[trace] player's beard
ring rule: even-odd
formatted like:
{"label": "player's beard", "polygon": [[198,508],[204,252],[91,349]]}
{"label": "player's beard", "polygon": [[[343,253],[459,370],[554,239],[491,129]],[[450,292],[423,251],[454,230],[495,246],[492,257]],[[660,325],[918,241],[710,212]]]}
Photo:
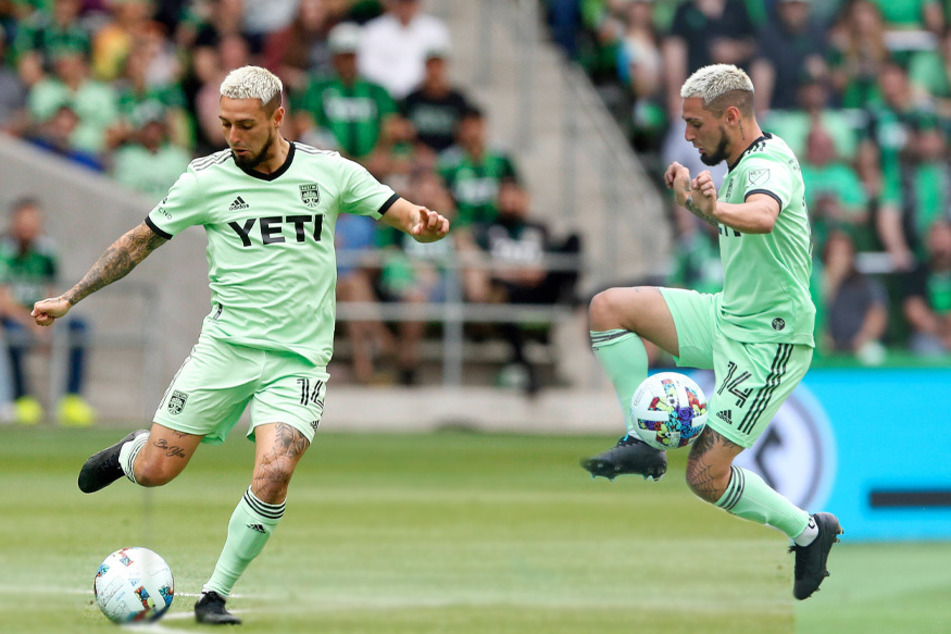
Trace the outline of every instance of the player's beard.
{"label": "player's beard", "polygon": [[721,138],[717,146],[713,152],[708,154],[702,154],[701,152],[700,159],[705,165],[712,166],[717,165],[727,159],[728,154],[727,149],[727,137],[724,130],[721,127]]}
{"label": "player's beard", "polygon": [[241,168],[250,170],[255,168],[261,164],[268,156],[274,142],[274,133],[273,129],[269,129],[268,138],[261,150],[257,154],[253,154],[245,156],[237,155],[232,147],[232,153],[235,163]]}

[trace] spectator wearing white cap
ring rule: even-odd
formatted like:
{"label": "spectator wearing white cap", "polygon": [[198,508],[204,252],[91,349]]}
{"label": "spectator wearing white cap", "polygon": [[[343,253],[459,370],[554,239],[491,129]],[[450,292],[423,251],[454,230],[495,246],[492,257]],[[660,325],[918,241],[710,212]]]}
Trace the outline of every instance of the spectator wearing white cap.
{"label": "spectator wearing white cap", "polygon": [[364,36],[359,25],[351,22],[345,22],[333,27],[328,36],[328,45],[331,55],[332,72],[324,75],[313,75],[304,89],[293,94],[291,104],[299,134],[308,135],[328,132],[333,136],[336,147],[342,154],[361,163],[373,172],[381,174],[385,171],[384,162],[377,151],[388,132],[389,122],[397,112],[396,104],[384,87],[363,77],[358,71],[356,56]]}

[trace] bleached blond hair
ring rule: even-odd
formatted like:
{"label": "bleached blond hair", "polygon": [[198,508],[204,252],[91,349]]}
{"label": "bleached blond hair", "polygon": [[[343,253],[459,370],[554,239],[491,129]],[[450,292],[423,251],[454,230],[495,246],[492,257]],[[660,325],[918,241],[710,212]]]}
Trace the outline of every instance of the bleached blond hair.
{"label": "bleached blond hair", "polygon": [[220,87],[220,96],[236,99],[259,99],[266,108],[277,107],[280,103],[283,90],[283,85],[280,79],[268,70],[259,66],[248,65],[232,70],[225,78]]}
{"label": "bleached blond hair", "polygon": [[746,72],[734,65],[726,64],[715,64],[702,67],[696,71],[686,80],[681,89],[681,97],[685,99],[697,97],[701,98],[706,109],[716,112],[722,112],[729,106],[737,106],[745,114],[752,114],[752,99],[754,91],[753,83]]}

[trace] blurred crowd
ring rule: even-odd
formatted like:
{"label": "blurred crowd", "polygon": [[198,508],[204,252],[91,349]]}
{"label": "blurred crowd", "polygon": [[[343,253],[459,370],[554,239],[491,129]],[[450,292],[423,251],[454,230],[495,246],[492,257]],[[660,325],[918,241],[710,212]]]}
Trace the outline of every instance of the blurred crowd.
{"label": "blurred crowd", "polygon": [[[218,116],[218,86],[229,70],[249,63],[265,66],[280,76],[286,85],[284,137],[338,152],[360,163],[408,199],[440,211],[453,221],[452,240],[422,246],[363,217],[342,217],[335,228],[339,260],[339,301],[367,302],[443,302],[448,294],[476,303],[549,303],[572,300],[575,274],[548,271],[543,264],[550,254],[577,253],[577,238],[554,236],[532,212],[531,201],[512,156],[489,143],[489,121],[476,102],[454,83],[451,71],[452,41],[446,25],[419,0],[57,0],[0,0],[0,126],[6,132],[87,169],[107,174],[126,186],[159,200],[193,158],[226,148]],[[346,322],[340,330],[349,337],[350,377],[358,382],[418,382],[420,346],[429,324],[409,322],[387,324],[374,318]],[[514,324],[500,324],[496,332],[510,344],[511,362],[520,368],[526,389],[537,390],[538,380],[524,353],[526,332]]]}
{"label": "blurred crowd", "polygon": [[[690,166],[693,174],[706,168],[683,138],[679,91],[684,79],[697,68],[712,63],[735,63],[749,72],[756,90],[756,107],[763,129],[782,137],[799,157],[813,226],[815,266],[814,295],[818,308],[819,354],[853,355],[867,364],[881,363],[887,351],[903,351],[934,358],[951,354],[951,177],[947,136],[951,130],[951,2],[931,0],[546,0],[552,34],[571,59],[584,66],[633,146],[657,178],[672,159]],[[681,209],[670,209],[677,239],[675,267],[669,283],[715,292],[722,283],[714,232]],[[724,165],[713,175],[722,179]]]}
{"label": "blurred crowd", "polygon": [[[339,299],[374,306],[381,302],[432,303],[458,296],[471,303],[573,303],[576,272],[546,269],[546,257],[580,252],[577,237],[553,235],[533,206],[513,155],[489,143],[491,121],[453,75],[451,32],[420,0],[0,0],[0,128],[8,134],[159,200],[192,158],[226,148],[217,115],[219,83],[231,68],[258,63],[277,73],[286,83],[284,137],[339,152],[359,162],[405,197],[436,209],[453,219],[452,240],[420,246],[364,218],[344,216],[337,225]],[[951,123],[951,33],[948,7],[936,0],[544,0],[553,39],[586,70],[637,152],[656,176],[671,159],[702,170],[695,151],[682,141],[679,89],[684,77],[703,64],[733,62],[751,72],[763,128],[784,138],[801,159],[815,239],[815,296],[819,309],[820,353],[853,355],[867,363],[880,363],[886,348],[930,356],[951,354],[951,183],[947,141]],[[344,323],[349,379],[417,384],[421,365],[420,345],[432,324],[408,321],[386,324],[370,314]],[[678,240],[669,283],[713,291],[722,283],[714,235],[681,209],[669,213]],[[22,207],[39,208],[37,200],[13,204],[0,269],[9,288],[21,283],[14,270],[36,283],[54,284],[54,265],[31,269],[56,256],[46,238],[23,241],[11,236]],[[42,336],[23,326],[23,300],[8,292],[0,304],[14,374],[26,349],[42,342]],[[514,324],[499,324],[494,333],[505,340],[529,392],[540,383],[525,355],[526,329]],[[19,419],[42,416],[22,376],[9,382]],[[70,367],[82,369],[84,323],[70,328]],[[87,421],[92,415],[80,399],[59,404],[61,417]],[[82,372],[78,369],[65,381],[78,398]]]}

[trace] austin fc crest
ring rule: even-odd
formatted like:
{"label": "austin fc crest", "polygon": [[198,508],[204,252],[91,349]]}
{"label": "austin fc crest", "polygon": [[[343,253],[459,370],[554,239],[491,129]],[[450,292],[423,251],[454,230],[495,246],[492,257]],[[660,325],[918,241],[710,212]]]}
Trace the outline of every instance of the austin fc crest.
{"label": "austin fc crest", "polygon": [[319,192],[319,186],[316,182],[312,184],[308,184],[300,185],[300,193],[302,201],[308,208],[316,208],[319,202],[320,197]]}
{"label": "austin fc crest", "polygon": [[169,412],[174,415],[180,414],[185,405],[188,395],[175,389],[169,399],[168,406]]}

